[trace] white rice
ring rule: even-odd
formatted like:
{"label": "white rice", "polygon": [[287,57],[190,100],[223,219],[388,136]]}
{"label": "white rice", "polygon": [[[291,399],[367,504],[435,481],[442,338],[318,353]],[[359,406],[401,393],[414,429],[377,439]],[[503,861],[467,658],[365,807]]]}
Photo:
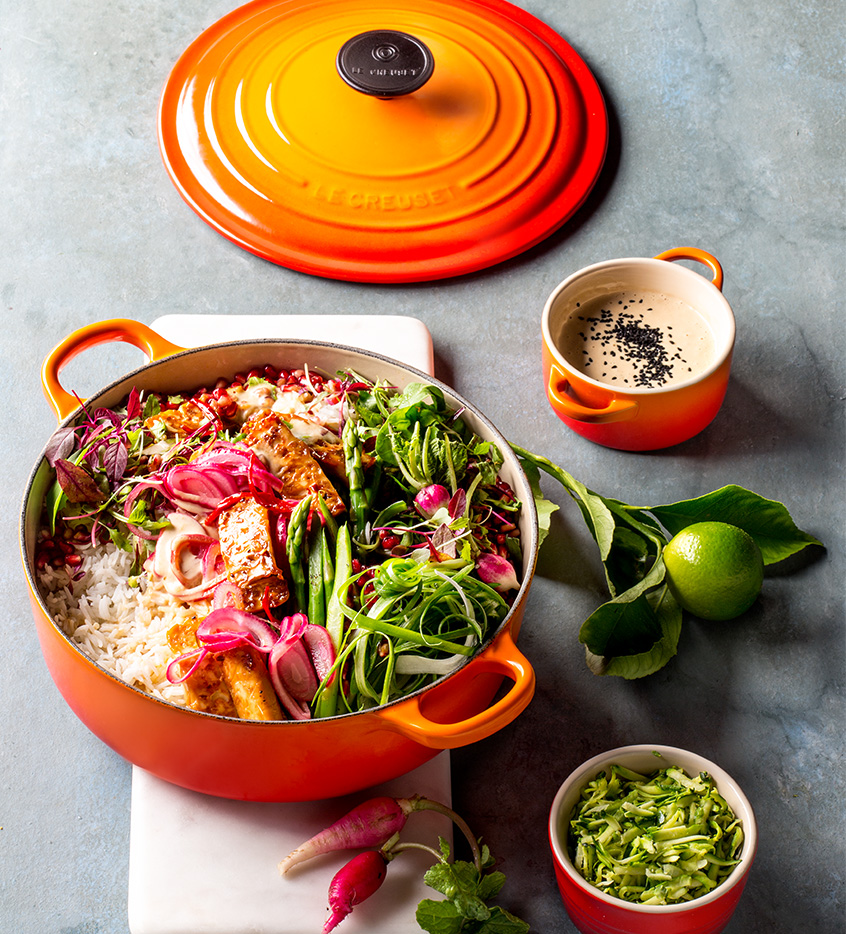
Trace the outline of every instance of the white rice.
{"label": "white rice", "polygon": [[190,607],[177,601],[146,574],[130,579],[133,555],[109,545],[81,550],[83,577],[72,582],[67,570],[48,567],[39,574],[39,581],[45,602],[57,624],[88,656],[106,670],[137,688],[159,698],[184,705],[183,686],[167,681],[166,670],[174,655],[167,641],[167,633],[172,624],[209,613],[208,603]]}

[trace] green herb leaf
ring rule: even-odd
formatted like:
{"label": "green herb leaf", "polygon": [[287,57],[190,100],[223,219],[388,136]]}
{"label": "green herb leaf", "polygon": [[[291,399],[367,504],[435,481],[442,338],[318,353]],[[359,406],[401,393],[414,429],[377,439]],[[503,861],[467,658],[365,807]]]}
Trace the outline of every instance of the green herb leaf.
{"label": "green herb leaf", "polygon": [[736,485],[729,485],[697,498],[649,508],[672,536],[692,524],[704,521],[726,522],[742,529],[754,538],[762,553],[765,565],[780,561],[812,544],[821,545],[819,540],[797,528],[786,507],[780,502],[766,499],[759,495]]}
{"label": "green herb leaf", "polygon": [[60,512],[64,508],[67,503],[67,499],[58,481],[54,481],[51,485],[45,498],[45,514],[51,534],[54,534],[56,529],[56,522]]}
{"label": "green herb leaf", "polygon": [[423,877],[426,884],[445,895],[447,900],[439,902],[429,899],[422,900],[418,906],[416,917],[421,928],[433,934],[523,934],[530,929],[527,924],[498,906],[489,906],[485,903],[499,893],[505,881],[504,873],[486,870],[494,863],[487,846],[481,848],[481,872],[474,863],[463,861],[449,862],[450,848],[446,840],[439,837],[441,860],[430,868]]}
{"label": "green herb leaf", "polygon": [[594,654],[603,656],[634,655],[648,651],[663,636],[660,624],[645,595],[641,595],[632,600],[625,599],[625,595],[601,605],[582,625],[578,639]]}
{"label": "green herb leaf", "polygon": [[605,500],[591,491],[565,471],[547,459],[531,453],[512,443],[511,447],[518,456],[525,471],[527,463],[533,464],[557,480],[570,494],[575,500],[581,511],[584,519],[599,547],[602,561],[606,560],[612,548],[614,531],[616,524],[613,516]]}
{"label": "green herb leaf", "polygon": [[419,904],[416,911],[416,919],[420,927],[431,934],[459,934],[463,929],[465,919],[451,902],[443,901],[436,901],[432,899],[423,899]]}
{"label": "green herb leaf", "polygon": [[612,600],[599,607],[582,625],[579,638],[585,646],[588,667],[595,673],[637,678],[656,672],[676,653],[683,613],[664,584],[665,570],[661,556],[668,538],[697,521],[722,521],[741,527],[755,539],[761,549],[765,564],[777,562],[812,544],[822,545],[817,539],[797,528],[784,505],[732,484],[698,498],[656,507],[635,507],[594,493],[552,462],[511,443],[531,482],[539,468],[557,480],[575,499],[598,546]]}
{"label": "green herb leaf", "polygon": [[[636,613],[646,613],[651,611],[662,635],[647,648],[627,654],[594,654],[587,645],[585,651],[587,665],[594,674],[616,676],[628,679],[635,679],[647,676],[661,669],[676,653],[682,625],[682,611],[667,587],[638,598]],[[601,615],[609,604],[604,604],[582,626],[583,631],[594,618]],[[647,611],[643,606],[644,599],[649,607]],[[580,641],[585,641],[580,634]]]}
{"label": "green herb leaf", "polygon": [[552,514],[559,509],[558,505],[545,498],[540,486],[540,473],[536,463],[527,459],[521,461],[525,473],[531,488],[538,517],[539,539],[539,546],[542,544],[549,532]]}

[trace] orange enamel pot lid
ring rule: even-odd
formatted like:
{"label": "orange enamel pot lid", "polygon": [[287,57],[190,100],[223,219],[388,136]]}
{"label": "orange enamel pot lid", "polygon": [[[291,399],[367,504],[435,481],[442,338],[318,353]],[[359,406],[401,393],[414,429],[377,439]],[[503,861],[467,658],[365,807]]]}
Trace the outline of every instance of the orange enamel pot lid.
{"label": "orange enamel pot lid", "polygon": [[440,279],[486,268],[520,253],[551,235],[579,208],[597,180],[607,149],[608,124],[602,93],[585,63],[564,39],[529,13],[502,0],[310,0],[258,0],[231,12],[201,34],[184,52],[166,82],[159,109],[159,142],[167,172],[187,203],[219,233],[255,255],[298,271],[336,279],[369,282],[407,282]]}

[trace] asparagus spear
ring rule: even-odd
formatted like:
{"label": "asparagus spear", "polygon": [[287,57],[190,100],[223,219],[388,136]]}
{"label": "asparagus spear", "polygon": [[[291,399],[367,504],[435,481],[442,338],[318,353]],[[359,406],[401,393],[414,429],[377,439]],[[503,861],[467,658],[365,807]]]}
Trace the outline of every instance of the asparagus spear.
{"label": "asparagus spear", "polygon": [[299,502],[290,517],[286,547],[286,551],[293,588],[293,594],[297,611],[306,613],[308,609],[305,572],[304,547],[309,514],[313,496],[309,495]]}
{"label": "asparagus spear", "polygon": [[350,507],[350,514],[353,526],[352,533],[353,538],[360,539],[365,531],[369,510],[369,506],[364,484],[364,475],[361,457],[361,442],[354,422],[350,419],[345,423],[342,436],[345,459],[345,465],[349,487]]}
{"label": "asparagus spear", "polygon": [[314,523],[314,528],[309,538],[308,575],[309,592],[308,599],[308,616],[309,622],[315,625],[325,625],[326,613],[326,599],[324,587],[323,560],[326,547],[326,537],[324,528],[318,523]]}
{"label": "asparagus spear", "polygon": [[335,518],[332,514],[323,496],[318,493],[317,500],[317,507],[322,517],[324,528],[329,532],[329,539],[333,545],[337,538],[338,528],[337,522]]}
{"label": "asparagus spear", "polygon": [[[350,577],[352,573],[352,548],[349,525],[346,523],[339,527],[336,547],[334,585],[328,604],[326,618],[326,628],[334,644],[336,653],[340,654],[340,650],[344,635],[345,618],[343,605],[346,601]],[[315,716],[319,718],[333,716],[337,713],[337,698],[341,672],[337,670],[334,677],[322,690],[315,706]]]}

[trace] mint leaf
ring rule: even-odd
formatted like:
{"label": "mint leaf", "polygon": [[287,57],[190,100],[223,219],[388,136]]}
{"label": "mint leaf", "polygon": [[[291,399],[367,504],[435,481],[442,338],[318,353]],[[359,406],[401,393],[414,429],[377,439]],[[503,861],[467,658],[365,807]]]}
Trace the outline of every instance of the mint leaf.
{"label": "mint leaf", "polygon": [[430,899],[424,899],[419,904],[416,911],[416,919],[420,927],[431,934],[459,934],[462,930],[464,919],[452,903],[447,901],[437,901]]}
{"label": "mint leaf", "polygon": [[738,526],[754,538],[762,553],[765,565],[782,560],[812,544],[821,545],[819,540],[797,528],[786,507],[780,502],[766,499],[759,495],[736,485],[729,485],[697,498],[666,505],[652,507],[649,511],[664,525],[671,537],[691,524],[704,521],[719,521]]}
{"label": "mint leaf", "polygon": [[480,881],[479,886],[479,897],[485,900],[488,900],[496,896],[502,888],[505,882],[505,876],[503,872],[495,871],[484,875]]}
{"label": "mint leaf", "polygon": [[504,873],[487,870],[495,863],[486,844],[482,845],[479,854],[480,872],[475,863],[460,861],[449,862],[450,846],[444,838],[439,837],[441,859],[424,874],[426,884],[445,895],[446,899],[440,902],[426,898],[418,904],[416,918],[421,928],[431,934],[515,934],[523,934],[530,929],[524,922],[497,906],[489,907],[485,902],[499,893],[505,881]]}
{"label": "mint leaf", "polygon": [[474,864],[462,861],[442,862],[434,864],[424,875],[424,882],[453,901],[466,917],[478,917],[484,906],[479,899],[480,876]]}
{"label": "mint leaf", "polygon": [[425,899],[419,904],[416,914],[416,919],[421,928],[431,934],[527,934],[530,929],[529,925],[498,905],[491,908],[489,917],[484,920],[469,920],[462,917],[450,903]]}
{"label": "mint leaf", "polygon": [[471,923],[465,926],[463,930],[467,934],[526,934],[530,929],[528,924],[499,906],[494,906],[491,910],[491,917],[477,926]]}

